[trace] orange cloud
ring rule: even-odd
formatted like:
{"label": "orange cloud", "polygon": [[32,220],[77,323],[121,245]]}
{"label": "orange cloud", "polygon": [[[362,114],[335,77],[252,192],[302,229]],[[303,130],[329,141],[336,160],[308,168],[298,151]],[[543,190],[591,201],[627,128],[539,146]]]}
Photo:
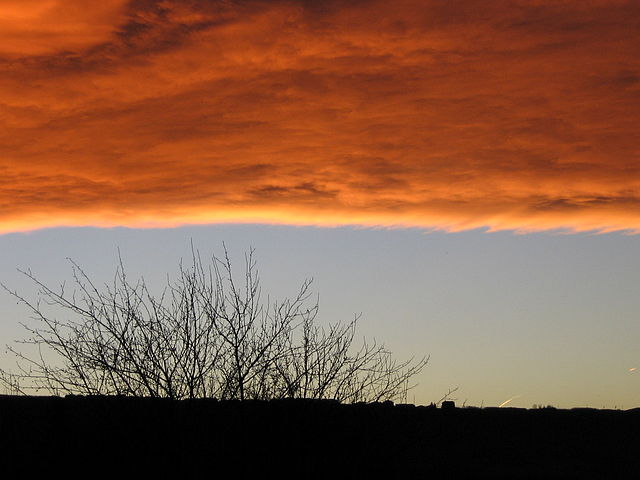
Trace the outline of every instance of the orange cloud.
{"label": "orange cloud", "polygon": [[1,0],[0,5],[0,54],[17,56],[28,55],[55,54],[61,50],[86,48],[97,43],[108,41],[114,29],[122,19],[121,12],[127,0],[102,0],[98,2],[91,0],[75,0],[71,1],[55,0]]}
{"label": "orange cloud", "polygon": [[437,228],[456,230],[481,227],[526,231],[554,229],[640,232],[640,56],[640,5],[634,1],[505,1],[375,0],[341,1],[277,0],[191,1],[179,0],[89,1],[11,0],[0,3],[0,183],[0,232],[60,225],[149,226],[218,222],[256,222],[329,225],[351,224]]}

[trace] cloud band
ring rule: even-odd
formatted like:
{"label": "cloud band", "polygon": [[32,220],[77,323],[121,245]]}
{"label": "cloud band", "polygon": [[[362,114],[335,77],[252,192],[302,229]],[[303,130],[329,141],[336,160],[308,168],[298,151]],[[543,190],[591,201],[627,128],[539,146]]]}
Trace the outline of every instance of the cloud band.
{"label": "cloud band", "polygon": [[188,223],[245,222],[328,225],[413,226],[451,230],[470,229],[640,231],[640,57],[640,4],[630,1],[416,1],[201,1],[153,0],[85,2],[69,14],[60,0],[7,1],[0,11],[0,25],[12,25],[0,37],[0,232],[64,225],[170,226]]}

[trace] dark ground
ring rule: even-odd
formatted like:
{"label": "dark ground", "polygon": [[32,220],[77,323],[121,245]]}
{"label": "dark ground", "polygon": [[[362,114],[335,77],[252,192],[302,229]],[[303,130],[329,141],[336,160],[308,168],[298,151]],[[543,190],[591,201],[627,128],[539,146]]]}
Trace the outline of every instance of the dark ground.
{"label": "dark ground", "polygon": [[0,450],[4,465],[22,465],[26,469],[48,466],[51,470],[85,472],[89,477],[101,472],[111,477],[131,471],[143,471],[151,476],[174,477],[170,472],[182,472],[177,477],[266,478],[269,472],[281,478],[364,478],[376,473],[375,478],[449,478],[462,476],[468,478],[640,478],[640,409],[621,411],[586,409],[558,410],[549,408],[532,410],[509,408],[457,408],[448,410],[387,403],[344,405],[329,401],[296,400],[263,402],[220,402],[213,400],[180,401],[108,397],[30,397],[0,396]]}

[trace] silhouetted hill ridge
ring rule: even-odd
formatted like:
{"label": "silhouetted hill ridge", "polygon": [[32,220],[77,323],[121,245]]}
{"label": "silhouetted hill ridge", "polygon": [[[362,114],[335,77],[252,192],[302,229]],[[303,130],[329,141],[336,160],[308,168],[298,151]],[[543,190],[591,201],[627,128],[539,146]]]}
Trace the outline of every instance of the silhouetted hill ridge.
{"label": "silhouetted hill ridge", "polygon": [[557,478],[628,478],[639,471],[640,409],[622,410],[573,409],[467,408],[444,409],[391,403],[343,404],[329,400],[220,401],[210,399],[174,401],[167,399],[120,397],[36,397],[0,396],[0,449],[10,458],[33,462],[72,457],[78,462],[113,465],[113,461],[168,468],[180,466],[197,471],[219,470],[221,465],[233,465],[245,473],[274,471],[283,476],[307,477],[388,472],[389,478],[409,474],[422,478],[432,475],[452,474]]}

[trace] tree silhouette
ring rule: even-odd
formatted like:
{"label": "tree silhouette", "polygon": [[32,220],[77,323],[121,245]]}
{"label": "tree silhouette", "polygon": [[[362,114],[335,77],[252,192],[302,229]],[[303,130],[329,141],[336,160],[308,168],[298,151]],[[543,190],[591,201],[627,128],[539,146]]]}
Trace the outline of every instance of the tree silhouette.
{"label": "tree silhouette", "polygon": [[[20,271],[39,287],[38,301],[33,302],[2,284],[3,288],[31,309],[33,324],[22,323],[29,337],[16,342],[24,348],[6,347],[17,357],[19,373],[0,371],[0,380],[10,391],[24,393],[44,390],[52,394],[112,395],[166,397],[174,399],[197,398],[239,399],[322,398],[348,402],[369,402],[406,398],[410,380],[427,364],[428,358],[396,362],[382,344],[364,342],[356,349],[353,344],[358,316],[346,324],[338,322],[325,328],[315,324],[319,300],[311,301],[311,280],[305,280],[294,297],[279,301],[263,300],[253,249],[246,253],[242,282],[237,283],[225,244],[223,256],[205,264],[193,247],[190,267],[180,264],[177,280],[169,280],[159,296],[152,295],[143,278],[133,282],[128,279],[120,256],[113,282],[99,289],[80,266],[71,260],[74,288],[70,293],[64,283],[56,290],[45,285],[30,271]],[[57,307],[62,316],[52,314],[49,307]]]}

